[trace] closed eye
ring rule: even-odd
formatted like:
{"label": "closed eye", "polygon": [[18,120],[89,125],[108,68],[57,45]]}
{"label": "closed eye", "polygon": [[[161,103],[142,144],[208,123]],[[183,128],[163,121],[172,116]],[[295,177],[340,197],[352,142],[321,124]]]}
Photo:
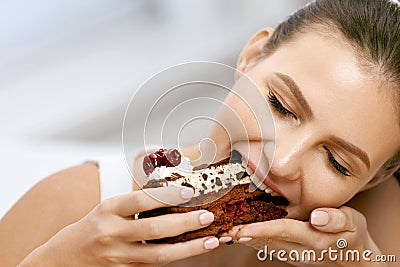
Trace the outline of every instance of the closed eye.
{"label": "closed eye", "polygon": [[268,100],[274,108],[277,111],[282,115],[286,117],[291,117],[295,119],[297,119],[297,116],[293,113],[284,107],[282,104],[272,91],[269,91],[268,94]]}
{"label": "closed eye", "polygon": [[335,159],[333,155],[328,148],[324,146],[324,148],[326,151],[329,163],[336,171],[345,176],[350,176],[350,174],[348,170],[344,167]]}

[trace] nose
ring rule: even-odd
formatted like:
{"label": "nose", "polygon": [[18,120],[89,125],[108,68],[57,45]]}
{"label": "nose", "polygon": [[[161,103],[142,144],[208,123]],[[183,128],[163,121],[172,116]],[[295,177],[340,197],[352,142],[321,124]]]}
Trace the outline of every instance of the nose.
{"label": "nose", "polygon": [[303,174],[303,163],[307,163],[306,157],[307,153],[311,146],[311,136],[303,133],[301,134],[295,131],[287,131],[286,134],[277,134],[275,141],[275,153],[270,170],[270,174],[277,179],[284,179],[290,181],[294,181],[299,179]]}

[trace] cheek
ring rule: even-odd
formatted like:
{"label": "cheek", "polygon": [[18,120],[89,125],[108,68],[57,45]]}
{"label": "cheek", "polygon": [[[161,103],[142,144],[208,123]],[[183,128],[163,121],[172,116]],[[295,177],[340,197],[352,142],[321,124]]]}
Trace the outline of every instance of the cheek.
{"label": "cheek", "polygon": [[302,181],[301,200],[301,205],[307,212],[311,212],[314,209],[320,207],[337,207],[341,206],[347,202],[358,192],[360,185],[354,181],[354,178],[342,177],[338,177],[328,170],[323,170],[323,165],[313,167],[313,170],[308,170]]}
{"label": "cheek", "polygon": [[309,216],[312,211],[317,208],[323,208],[327,207],[332,208],[337,208],[343,205],[353,197],[356,194],[350,190],[343,190],[331,189],[336,185],[325,184],[326,186],[321,187],[313,186],[309,186],[315,189],[309,190],[311,191],[304,190],[301,201],[299,204],[289,208],[289,213],[291,217],[296,219],[305,220],[309,219]]}
{"label": "cheek", "polygon": [[226,99],[218,113],[210,135],[211,138],[223,141],[230,140],[230,142],[234,142],[246,140],[258,140],[267,139],[268,135],[272,140],[274,136],[274,129],[272,116],[269,116],[269,108],[261,105],[265,102],[264,98],[260,99],[260,97],[250,99],[240,92],[240,96],[231,93]]}

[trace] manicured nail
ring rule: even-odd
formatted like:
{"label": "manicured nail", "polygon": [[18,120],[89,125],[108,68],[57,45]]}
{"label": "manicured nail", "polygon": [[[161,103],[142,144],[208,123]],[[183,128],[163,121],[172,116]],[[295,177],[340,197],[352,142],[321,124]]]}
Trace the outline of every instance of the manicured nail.
{"label": "manicured nail", "polygon": [[219,242],[222,243],[226,243],[232,241],[232,237],[230,236],[223,236],[219,238]]}
{"label": "manicured nail", "polygon": [[199,220],[201,224],[202,225],[206,225],[214,221],[214,217],[213,213],[209,212],[205,212],[203,213],[199,216]]}
{"label": "manicured nail", "polygon": [[182,198],[185,199],[191,199],[194,195],[194,190],[191,188],[184,188],[182,189],[181,189],[180,193]]}
{"label": "manicured nail", "polygon": [[315,225],[316,226],[322,226],[326,225],[329,221],[329,215],[326,211],[318,210],[317,211],[313,211],[311,215],[311,224]]}
{"label": "manicured nail", "polygon": [[243,238],[238,238],[240,239],[235,242],[239,243],[243,243],[251,241],[253,239],[250,237],[241,237]]}
{"label": "manicured nail", "polygon": [[207,239],[204,243],[204,247],[207,249],[213,249],[218,247],[219,245],[219,240],[215,237],[214,237]]}

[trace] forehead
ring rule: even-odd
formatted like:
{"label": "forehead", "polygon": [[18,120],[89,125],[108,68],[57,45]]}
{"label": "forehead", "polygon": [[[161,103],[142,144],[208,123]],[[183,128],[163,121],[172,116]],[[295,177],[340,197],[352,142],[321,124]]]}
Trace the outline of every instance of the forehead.
{"label": "forehead", "polygon": [[306,33],[283,45],[259,64],[258,70],[264,73],[280,72],[291,76],[299,86],[307,101],[310,105],[315,115],[313,126],[321,135],[336,135],[356,145],[365,150],[371,159],[371,166],[382,164],[400,148],[400,130],[398,126],[398,115],[391,98],[381,81],[371,76],[361,68],[353,49],[339,38],[327,38],[314,33]]}

